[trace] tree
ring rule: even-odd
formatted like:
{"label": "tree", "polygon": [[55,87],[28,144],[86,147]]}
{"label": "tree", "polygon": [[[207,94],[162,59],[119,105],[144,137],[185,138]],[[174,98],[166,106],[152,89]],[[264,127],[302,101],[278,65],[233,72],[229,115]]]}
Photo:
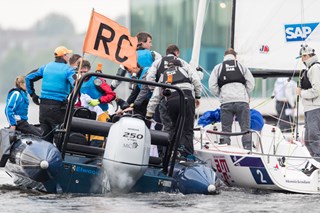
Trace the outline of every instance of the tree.
{"label": "tree", "polygon": [[1,65],[0,70],[1,68],[1,73],[0,86],[1,92],[0,97],[2,102],[4,101],[8,91],[15,86],[14,83],[15,77],[19,75],[25,75],[26,67],[26,55],[23,51],[20,45],[15,48],[10,50],[7,54],[3,61],[0,63]]}
{"label": "tree", "polygon": [[39,21],[34,25],[32,29],[39,35],[55,36],[58,35],[74,35],[75,33],[75,29],[73,24],[69,18],[65,16],[57,14],[52,13],[47,16],[43,19]]}

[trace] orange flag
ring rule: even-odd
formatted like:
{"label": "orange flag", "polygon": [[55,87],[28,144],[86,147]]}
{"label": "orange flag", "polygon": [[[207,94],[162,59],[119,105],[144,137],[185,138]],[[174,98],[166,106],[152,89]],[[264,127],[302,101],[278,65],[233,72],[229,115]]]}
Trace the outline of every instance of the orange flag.
{"label": "orange flag", "polygon": [[83,52],[98,56],[99,57],[106,58],[115,62],[123,65],[131,69],[137,67],[137,56],[136,52],[137,42],[137,37],[131,37],[128,29],[120,25],[116,22],[98,13],[93,10],[91,18],[85,39],[83,47]]}

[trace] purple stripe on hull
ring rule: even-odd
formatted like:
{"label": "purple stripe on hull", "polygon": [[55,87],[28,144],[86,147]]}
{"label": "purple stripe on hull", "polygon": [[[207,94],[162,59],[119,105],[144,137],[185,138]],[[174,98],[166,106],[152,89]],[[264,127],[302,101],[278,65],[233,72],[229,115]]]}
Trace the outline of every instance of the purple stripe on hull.
{"label": "purple stripe on hull", "polygon": [[[236,166],[247,167],[264,168],[265,168],[261,159],[257,157],[245,157],[241,156],[231,155],[230,157],[233,163],[238,162],[234,165]],[[240,161],[238,160],[241,159]]]}

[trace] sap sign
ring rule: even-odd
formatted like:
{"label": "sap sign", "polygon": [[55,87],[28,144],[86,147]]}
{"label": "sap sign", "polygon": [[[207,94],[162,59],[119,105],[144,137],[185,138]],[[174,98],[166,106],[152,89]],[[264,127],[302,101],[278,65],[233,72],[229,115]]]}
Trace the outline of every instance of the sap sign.
{"label": "sap sign", "polygon": [[286,39],[287,42],[301,41],[305,41],[308,37],[319,24],[319,22],[317,23],[313,23],[295,24],[285,25],[285,29]]}

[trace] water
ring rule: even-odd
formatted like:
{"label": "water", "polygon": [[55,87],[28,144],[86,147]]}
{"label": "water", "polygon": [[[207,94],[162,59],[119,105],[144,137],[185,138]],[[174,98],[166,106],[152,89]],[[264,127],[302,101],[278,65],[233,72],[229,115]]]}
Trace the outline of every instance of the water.
{"label": "water", "polygon": [[182,212],[186,213],[205,212],[222,212],[226,213],[233,212],[308,212],[318,210],[320,195],[313,195],[295,194],[274,192],[258,191],[235,188],[231,188],[223,186],[220,195],[188,195],[164,193],[152,193],[144,194],[138,193],[115,196],[111,194],[101,195],[86,195],[64,194],[60,195],[52,194],[47,194],[21,188],[13,185],[10,178],[2,171],[0,171],[0,212],[13,213],[21,212],[28,213],[40,213],[83,212],[90,213],[117,212],[121,213],[132,212],[150,212],[154,213],[171,212]]}
{"label": "water", "polygon": [[[59,195],[42,193],[21,188],[13,185],[10,177],[2,170],[0,170],[0,212],[11,213],[23,212],[26,213],[48,213],[75,212],[79,213],[84,212],[88,213],[117,212],[125,213],[128,212],[145,212],[160,213],[169,211],[174,212],[194,213],[197,212],[223,212],[225,213],[234,212],[310,212],[317,211],[319,204],[320,195],[313,195],[295,194],[274,192],[256,191],[247,189],[231,188],[223,186],[219,195],[210,196],[200,195],[189,195],[162,193],[157,193],[141,194],[137,193],[117,196],[111,194],[101,195],[83,195],[65,194]],[[29,115],[29,122],[34,124],[38,123],[38,107],[30,104]],[[1,112],[4,112],[4,104],[0,104],[0,123],[0,127],[7,126],[6,118]]]}

